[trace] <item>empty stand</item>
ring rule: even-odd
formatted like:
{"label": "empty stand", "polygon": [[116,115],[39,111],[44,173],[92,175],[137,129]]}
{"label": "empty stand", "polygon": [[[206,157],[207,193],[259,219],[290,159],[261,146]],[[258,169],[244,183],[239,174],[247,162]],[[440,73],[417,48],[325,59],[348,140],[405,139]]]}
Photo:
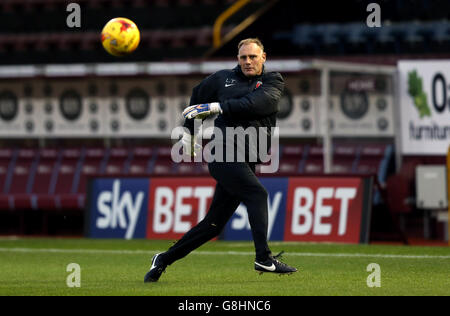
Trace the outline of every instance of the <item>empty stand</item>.
{"label": "empty stand", "polygon": [[308,149],[307,158],[305,162],[303,170],[304,173],[315,174],[320,174],[324,172],[323,150],[322,146],[314,145],[313,145]]}
{"label": "empty stand", "polygon": [[430,53],[445,52],[448,47],[448,41],[450,34],[450,23],[448,20],[422,21],[420,22],[412,20],[407,22],[401,21],[390,23],[385,23],[379,28],[368,28],[364,22],[355,23],[351,22],[338,24],[334,23],[323,23],[315,24],[303,23],[294,25],[289,33],[285,30],[277,32],[273,35],[273,40],[284,41],[289,41],[299,54],[316,54],[327,55],[332,54],[336,55],[360,53],[379,54],[377,53],[387,54]]}
{"label": "empty stand", "polygon": [[8,193],[9,194],[14,196],[14,208],[19,209],[28,209],[32,208],[31,196],[29,194],[31,190],[31,186],[32,174],[34,172],[34,168],[36,168],[37,158],[37,149],[20,149],[18,152],[18,156],[13,168],[13,173]]}
{"label": "empty stand", "polygon": [[393,146],[388,144],[368,144],[366,145],[362,145],[360,156],[356,169],[356,173],[361,174],[371,174],[379,176],[378,180],[382,182],[386,180],[389,164],[393,157]]}
{"label": "empty stand", "polygon": [[176,173],[180,175],[189,175],[193,176],[199,174],[200,172],[199,168],[198,163],[194,162],[180,162],[174,166],[175,170]]}
{"label": "empty stand", "polygon": [[76,191],[74,184],[78,182],[80,171],[82,152],[81,148],[69,148],[63,149],[61,161],[58,166],[58,175],[56,181],[54,193],[55,195],[55,208],[78,208],[78,203],[77,199],[74,195]]}
{"label": "empty stand", "polygon": [[132,150],[133,156],[129,166],[129,174],[140,176],[149,175],[153,161],[153,149],[149,147],[136,147]]}
{"label": "empty stand", "polygon": [[[0,196],[0,209],[6,210],[35,209],[50,211],[84,210],[88,179],[92,176],[103,175],[114,176],[161,177],[174,175],[185,176],[210,176],[207,163],[188,162],[174,163],[171,157],[171,146],[157,146],[153,147],[77,148],[10,149],[0,149],[0,180],[2,192]],[[387,183],[388,193],[382,196],[390,207],[397,212],[410,212],[413,206],[411,203],[414,192],[414,184],[411,177],[417,164],[424,163],[423,158],[411,159],[405,163],[400,175],[386,180],[389,170],[388,166],[393,160],[393,144],[384,144],[338,143],[333,148],[333,174],[352,174],[375,175],[380,183]],[[257,175],[262,177],[273,176],[293,176],[313,174],[323,174],[323,145],[287,144],[280,146],[280,162],[278,171],[272,174],[262,174],[260,164],[256,169]],[[380,203],[380,195],[387,192],[375,191],[374,204]],[[440,162],[440,159],[430,159],[426,162]]]}
{"label": "empty stand", "polygon": [[[194,58],[202,57],[212,45],[212,27],[216,18],[232,4],[233,0],[218,1],[204,0],[197,1],[183,0],[172,1],[166,0],[151,1],[137,0],[81,0],[77,2],[82,6],[82,31],[67,28],[65,10],[68,2],[55,0],[2,0],[0,4],[0,19],[3,23],[0,39],[0,64],[18,63],[91,62],[115,61],[113,57],[107,56],[98,42],[98,32],[111,17],[125,15],[136,22],[141,32],[141,45],[133,55],[128,56],[128,61],[147,61],[152,60]],[[432,1],[422,0],[402,2],[390,1],[383,3],[382,28],[368,28],[365,22],[367,14],[365,1],[352,0],[337,4],[327,4],[327,11],[318,3],[305,4],[298,1],[280,1],[249,27],[248,34],[259,34],[274,56],[365,54],[420,53],[447,53],[450,46],[449,41],[448,1]],[[224,35],[251,14],[266,5],[267,1],[253,0],[229,19],[222,30]],[[230,57],[229,51],[235,52],[235,43],[230,41],[229,47],[217,53],[216,57]]]}
{"label": "empty stand", "polygon": [[78,174],[79,168],[79,164],[81,157],[82,151],[78,148],[69,148],[64,150],[63,148],[62,159],[58,167],[58,174],[55,187],[55,194],[69,194],[74,193],[74,181]]}
{"label": "empty stand", "polygon": [[343,174],[349,174],[354,173],[356,165],[359,152],[359,146],[352,144],[335,144],[333,151],[333,158],[332,173]]}
{"label": "empty stand", "polygon": [[175,163],[172,161],[171,156],[171,147],[169,146],[163,146],[161,147],[157,147],[156,150],[156,160],[153,166],[151,173],[155,175],[166,175],[173,174],[175,171]]}
{"label": "empty stand", "polygon": [[33,207],[43,209],[55,209],[56,207],[54,193],[58,172],[58,165],[60,154],[58,149],[50,148],[45,148],[40,150],[38,163],[34,173],[31,188],[31,192],[34,204]]}
{"label": "empty stand", "polygon": [[126,148],[111,148],[108,154],[108,158],[105,169],[105,173],[109,175],[124,175],[128,173],[128,169],[132,152]]}
{"label": "empty stand", "polygon": [[79,183],[75,183],[75,192],[82,195],[86,194],[86,192],[88,177],[96,175],[100,175],[104,173],[105,166],[106,160],[106,150],[103,148],[86,148],[83,158],[80,170],[80,174]]}
{"label": "empty stand", "polygon": [[[66,11],[67,2],[55,0],[5,0],[0,2],[0,16],[3,26],[0,36],[0,63],[4,64],[31,63],[35,64],[50,63],[70,63],[115,61],[114,58],[105,54],[99,40],[99,32],[108,20],[116,16],[126,16],[131,19],[138,25],[141,32],[141,43],[139,49],[132,55],[128,57],[128,61],[139,61],[160,60],[164,58],[183,58],[200,57],[212,46],[212,27],[217,16],[231,5],[223,1],[166,1],[120,0],[108,1],[104,0],[78,1],[82,8],[82,29],[67,27],[66,19],[67,15],[60,13]],[[223,30],[227,32],[245,17],[262,5],[256,1],[252,1],[228,21]]]}
{"label": "empty stand", "polygon": [[288,174],[293,175],[300,173],[300,165],[304,158],[304,149],[302,145],[284,145],[281,150],[280,160],[279,165],[279,174],[284,175]]}
{"label": "empty stand", "polygon": [[19,193],[25,193],[29,192],[29,181],[33,163],[37,157],[37,151],[33,149],[19,149],[17,157],[13,169],[13,174],[12,179],[10,185],[8,189],[8,193],[14,194]]}
{"label": "empty stand", "polygon": [[4,194],[5,188],[9,185],[5,182],[7,182],[9,171],[10,165],[13,161],[13,150],[8,148],[4,148],[6,149],[0,149],[0,194]]}
{"label": "empty stand", "polygon": [[58,154],[59,154],[57,149],[41,149],[39,155],[39,160],[35,169],[31,186],[31,193],[36,194],[49,194],[53,192],[55,183],[54,184],[56,173],[56,168],[58,160]]}
{"label": "empty stand", "polygon": [[11,196],[7,193],[11,179],[12,173],[12,167],[15,161],[16,153],[13,149],[6,148],[4,149],[0,149],[0,210],[6,210],[10,209],[14,207],[13,202],[14,202]]}

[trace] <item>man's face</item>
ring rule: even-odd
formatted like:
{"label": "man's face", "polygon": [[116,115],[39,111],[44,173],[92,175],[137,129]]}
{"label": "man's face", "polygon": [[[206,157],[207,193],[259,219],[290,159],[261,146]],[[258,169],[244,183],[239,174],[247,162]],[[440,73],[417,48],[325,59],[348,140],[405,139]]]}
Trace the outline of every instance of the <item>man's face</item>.
{"label": "man's face", "polygon": [[251,44],[246,44],[241,46],[239,50],[238,58],[239,64],[245,76],[250,77],[262,74],[263,65],[266,60],[266,55],[258,45],[254,43],[249,43]]}

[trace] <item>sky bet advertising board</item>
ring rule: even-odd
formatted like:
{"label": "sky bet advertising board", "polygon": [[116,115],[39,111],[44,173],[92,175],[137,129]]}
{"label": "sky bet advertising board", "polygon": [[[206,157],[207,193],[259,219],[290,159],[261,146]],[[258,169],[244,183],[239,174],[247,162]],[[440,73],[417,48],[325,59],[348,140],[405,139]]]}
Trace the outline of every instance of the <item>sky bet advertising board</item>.
{"label": "sky bet advertising board", "polygon": [[[94,238],[118,238],[129,239],[138,238],[175,240],[180,238],[188,231],[204,218],[212,201],[216,183],[214,179],[206,177],[186,178],[162,178],[94,178],[90,180],[86,221],[86,236]],[[268,192],[268,240],[356,243],[368,243],[370,222],[372,183],[372,178],[348,177],[289,177],[282,178],[262,177],[261,182]],[[225,240],[252,240],[246,205],[241,204],[230,219],[219,238]]]}

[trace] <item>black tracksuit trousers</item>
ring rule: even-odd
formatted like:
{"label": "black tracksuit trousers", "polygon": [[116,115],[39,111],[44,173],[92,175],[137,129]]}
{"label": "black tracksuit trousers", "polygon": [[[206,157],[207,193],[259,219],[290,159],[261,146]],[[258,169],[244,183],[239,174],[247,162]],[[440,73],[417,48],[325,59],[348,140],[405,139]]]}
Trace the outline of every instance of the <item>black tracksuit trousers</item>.
{"label": "black tracksuit trousers", "polygon": [[162,261],[168,265],[185,256],[211,239],[219,235],[230,218],[242,201],[247,208],[248,216],[254,241],[256,256],[256,260],[264,261],[271,253],[267,242],[268,220],[268,207],[267,200],[268,194],[266,190],[255,175],[255,164],[243,162],[213,162],[208,165],[210,174],[217,182],[212,202],[209,210],[204,219],[189,231],[166,252],[161,255]]}

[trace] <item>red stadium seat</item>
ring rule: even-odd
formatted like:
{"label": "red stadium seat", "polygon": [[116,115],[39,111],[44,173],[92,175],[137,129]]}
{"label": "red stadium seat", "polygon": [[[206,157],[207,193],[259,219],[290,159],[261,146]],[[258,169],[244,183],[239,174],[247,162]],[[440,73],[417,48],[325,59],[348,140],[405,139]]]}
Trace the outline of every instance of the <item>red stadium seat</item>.
{"label": "red stadium seat", "polygon": [[13,149],[0,149],[0,210],[7,210],[13,207],[13,200],[12,196],[8,195],[6,192],[9,186],[8,179],[12,173],[10,169],[11,164],[13,163],[14,151]]}
{"label": "red stadium seat", "polygon": [[78,176],[79,162],[81,158],[81,149],[75,148],[70,149],[64,149],[62,155],[62,159],[58,169],[58,175],[57,179],[54,194],[70,194],[74,192],[73,186],[75,177]]}
{"label": "red stadium seat", "polygon": [[37,205],[34,205],[34,207],[47,210],[56,208],[55,198],[53,193],[55,188],[59,155],[59,149],[40,149],[39,160],[34,175],[33,182],[31,188],[31,193],[35,196]]}
{"label": "red stadium seat", "polygon": [[78,208],[77,197],[73,195],[75,194],[75,189],[74,185],[79,177],[80,171],[80,165],[82,154],[82,150],[78,148],[72,148],[63,150],[61,164],[60,162],[58,169],[58,174],[55,187],[54,193],[56,197],[56,208],[62,208],[68,205],[68,208]]}
{"label": "red stadium seat", "polygon": [[357,158],[359,147],[358,145],[350,144],[336,144],[333,151],[333,157],[332,172],[335,173],[346,174],[350,174],[354,172],[356,161],[357,163]]}
{"label": "red stadium seat", "polygon": [[103,174],[103,163],[105,160],[105,154],[106,150],[102,148],[86,148],[84,157],[80,171],[80,176],[78,185],[76,187],[75,192],[82,195],[86,195],[86,189],[87,185],[88,177],[95,175]]}
{"label": "red stadium seat", "polygon": [[154,165],[152,173],[155,175],[168,175],[172,174],[174,169],[174,165],[171,161],[167,160],[159,160]]}
{"label": "red stadium seat", "polygon": [[134,147],[132,154],[132,159],[129,166],[129,174],[136,175],[150,175],[150,165],[152,161],[153,157],[153,149],[149,147]]}
{"label": "red stadium seat", "polygon": [[193,175],[191,176],[197,175],[201,172],[199,169],[198,163],[194,162],[181,162],[176,164],[176,173],[180,175]]}
{"label": "red stadium seat", "polygon": [[299,173],[299,160],[294,158],[290,158],[292,159],[284,159],[281,161],[280,161],[278,173],[279,174],[294,175]]}
{"label": "red stadium seat", "polygon": [[356,173],[361,174],[377,174],[381,163],[384,157],[386,148],[387,145],[383,144],[371,144],[369,145],[363,145],[361,149],[359,161],[356,168]]}
{"label": "red stadium seat", "polygon": [[171,156],[171,147],[169,146],[163,146],[161,147],[157,147],[156,150],[157,157],[152,170],[152,174],[157,175],[168,175],[173,174],[176,170],[176,163],[173,162]]}
{"label": "red stadium seat", "polygon": [[304,158],[304,149],[302,145],[286,145],[282,147],[281,152],[279,166],[278,174],[293,175],[300,173],[301,163]]}
{"label": "red stadium seat", "polygon": [[109,151],[109,155],[107,165],[106,163],[105,173],[109,175],[123,175],[128,173],[127,162],[129,162],[129,157],[131,153],[127,148],[111,148]]}
{"label": "red stadium seat", "polygon": [[36,168],[36,169],[31,187],[31,193],[36,194],[48,194],[52,193],[52,181],[54,178],[54,171],[56,167],[58,159],[58,149],[40,149],[39,161]]}
{"label": "red stadium seat", "polygon": [[324,172],[323,159],[323,150],[322,146],[314,145],[309,148],[307,159],[305,163],[304,172],[304,173],[315,174],[320,174]]}
{"label": "red stadium seat", "polygon": [[102,163],[104,159],[105,154],[105,150],[101,148],[86,148],[80,162],[79,168],[76,168],[77,173],[74,179],[72,190],[70,194],[62,195],[59,202],[61,208],[66,209],[83,209],[86,195],[86,189],[88,177],[94,175],[103,173],[102,168]]}
{"label": "red stadium seat", "polygon": [[30,188],[32,177],[31,175],[33,171],[33,165],[37,160],[37,150],[33,149],[20,149],[18,153],[17,159],[14,165],[13,169],[13,173],[9,189],[7,194],[13,195],[14,199],[14,209],[27,209],[32,208],[32,201],[30,193]]}
{"label": "red stadium seat", "polygon": [[5,188],[8,175],[9,167],[13,157],[13,150],[11,149],[0,149],[0,194],[4,193]]}
{"label": "red stadium seat", "polygon": [[27,192],[27,187],[29,183],[30,176],[32,165],[35,160],[37,156],[37,151],[32,149],[20,149],[18,153],[17,159],[13,171],[13,175],[10,187],[8,193],[13,194],[19,193],[19,194]]}

